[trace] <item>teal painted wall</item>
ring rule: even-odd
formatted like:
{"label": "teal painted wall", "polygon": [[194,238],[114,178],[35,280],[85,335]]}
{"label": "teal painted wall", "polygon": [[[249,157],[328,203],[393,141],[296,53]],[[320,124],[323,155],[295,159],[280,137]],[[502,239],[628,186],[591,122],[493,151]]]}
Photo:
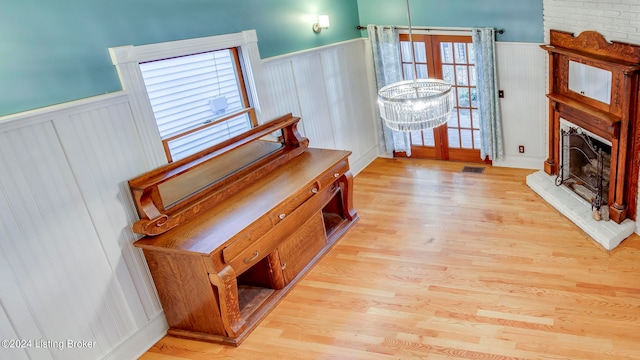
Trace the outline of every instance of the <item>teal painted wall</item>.
{"label": "teal painted wall", "polygon": [[[121,86],[107,51],[109,47],[132,44],[136,45],[237,32],[249,29],[257,29],[261,56],[265,58],[360,37],[361,33],[355,30],[355,25],[378,24],[407,25],[405,0],[129,0],[1,0],[0,5],[0,116],[120,90]],[[412,22],[417,26],[467,27],[488,26],[505,29],[505,34],[497,36],[499,41],[543,42],[542,11],[542,0],[411,0]],[[317,35],[310,30],[316,14],[329,14],[332,28]]]}
{"label": "teal painted wall", "polygon": [[[543,0],[409,0],[413,26],[454,27],[492,27],[505,30],[504,34],[496,36],[498,41],[543,43],[544,39],[543,20]],[[386,25],[407,25],[406,0],[357,0],[361,25],[373,24]]]}
{"label": "teal painted wall", "polygon": [[[360,32],[354,29],[359,20],[356,0],[107,0],[0,0],[0,116],[120,90],[121,86],[107,49],[114,46],[136,45],[231,33],[256,28],[261,56],[265,58],[360,37]],[[329,14],[332,27],[318,35],[311,30],[314,15]]]}

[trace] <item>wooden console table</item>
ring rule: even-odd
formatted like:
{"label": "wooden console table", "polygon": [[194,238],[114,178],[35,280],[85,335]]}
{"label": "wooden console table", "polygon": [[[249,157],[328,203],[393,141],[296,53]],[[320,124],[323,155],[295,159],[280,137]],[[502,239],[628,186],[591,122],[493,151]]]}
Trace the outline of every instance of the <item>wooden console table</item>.
{"label": "wooden console table", "polygon": [[[145,174],[129,182],[141,220],[133,228],[148,235],[133,244],[143,250],[170,327],[168,333],[177,336],[238,345],[293,286],[358,218],[352,203],[352,177],[347,159],[351,152],[307,148],[308,140],[298,134],[296,126],[299,119],[289,115],[269,123],[202,153]],[[275,131],[281,131],[280,142],[263,140]],[[246,155],[258,158],[242,161]]]}

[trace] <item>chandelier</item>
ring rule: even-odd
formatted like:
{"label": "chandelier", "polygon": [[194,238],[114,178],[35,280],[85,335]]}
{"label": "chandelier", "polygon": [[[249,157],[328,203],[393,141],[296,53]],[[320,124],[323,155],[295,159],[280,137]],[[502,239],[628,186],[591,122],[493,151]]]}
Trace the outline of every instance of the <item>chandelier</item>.
{"label": "chandelier", "polygon": [[444,81],[436,79],[417,79],[417,73],[409,4],[409,0],[406,0],[410,42],[414,79],[401,81],[382,87],[378,92],[378,103],[380,114],[386,126],[395,131],[408,132],[419,131],[437,127],[447,122],[454,105],[454,100],[452,96],[452,86]]}

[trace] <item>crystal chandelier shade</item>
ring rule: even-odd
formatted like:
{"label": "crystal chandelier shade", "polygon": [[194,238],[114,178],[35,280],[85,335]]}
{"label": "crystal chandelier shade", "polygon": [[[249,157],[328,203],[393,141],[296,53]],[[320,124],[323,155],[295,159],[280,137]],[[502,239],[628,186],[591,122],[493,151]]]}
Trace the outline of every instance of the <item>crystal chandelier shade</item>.
{"label": "crystal chandelier shade", "polygon": [[414,79],[401,81],[382,87],[378,92],[378,103],[380,115],[387,127],[395,131],[408,132],[420,131],[437,127],[447,122],[454,107],[455,100],[452,96],[452,86],[444,81],[436,79],[415,79],[416,69],[415,52],[413,41],[409,0],[406,1],[409,30],[409,35],[412,57]]}
{"label": "crystal chandelier shade", "polygon": [[451,85],[441,80],[433,79],[419,79],[402,81],[388,85],[380,89],[378,95],[378,103],[380,114],[384,121],[386,126],[395,131],[411,132],[434,128],[444,124],[449,120],[454,103],[452,96]]}

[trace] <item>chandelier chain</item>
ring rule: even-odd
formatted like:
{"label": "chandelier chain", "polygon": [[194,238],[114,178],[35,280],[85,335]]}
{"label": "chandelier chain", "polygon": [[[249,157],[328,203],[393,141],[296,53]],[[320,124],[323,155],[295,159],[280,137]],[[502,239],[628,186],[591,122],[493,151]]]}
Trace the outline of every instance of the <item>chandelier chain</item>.
{"label": "chandelier chain", "polygon": [[413,78],[415,82],[418,78],[416,60],[415,55],[415,51],[413,39],[412,26],[410,10],[409,0],[406,0],[407,11],[408,23],[409,39],[411,50],[412,61],[413,71]]}

